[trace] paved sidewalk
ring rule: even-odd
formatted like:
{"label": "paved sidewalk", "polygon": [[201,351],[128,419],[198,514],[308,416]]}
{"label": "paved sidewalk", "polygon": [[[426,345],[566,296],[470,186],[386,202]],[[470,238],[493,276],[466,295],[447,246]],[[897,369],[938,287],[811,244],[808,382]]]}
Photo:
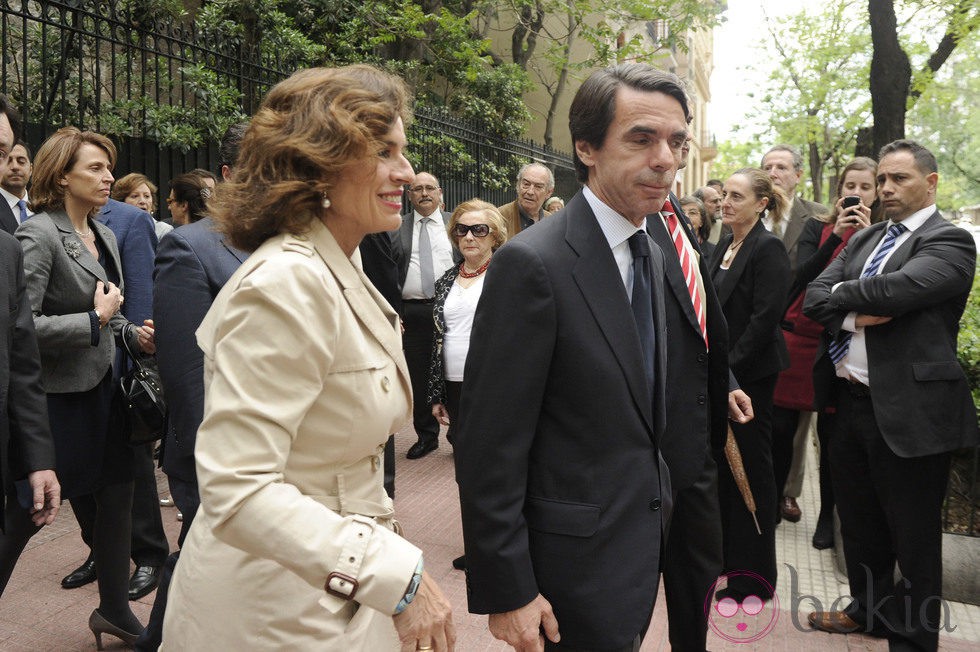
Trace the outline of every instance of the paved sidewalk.
{"label": "paved sidewalk", "polygon": [[[708,647],[713,650],[887,650],[886,642],[861,635],[831,635],[795,627],[792,609],[799,607],[798,622],[805,622],[805,613],[813,608],[808,600],[794,605],[792,579],[796,574],[796,595],[812,595],[826,607],[847,591],[846,579],[836,574],[833,551],[817,551],[809,545],[816,518],[817,477],[814,455],[810,455],[802,500],[803,518],[798,524],[784,523],[777,529],[777,548],[780,564],[777,586],[778,612],[766,607],[757,617],[712,618],[718,629],[709,633]],[[0,602],[0,652],[77,651],[95,650],[94,638],[87,628],[87,618],[98,601],[95,584],[69,591],[60,588],[60,579],[83,561],[86,552],[78,533],[77,525],[66,503],[55,524],[42,530],[29,544]],[[424,548],[427,568],[453,603],[458,633],[457,651],[466,652],[509,649],[488,634],[485,616],[469,615],[466,610],[464,574],[451,568],[451,560],[462,553],[461,527],[450,448],[442,436],[439,450],[420,460],[406,460],[404,454],[416,438],[410,430],[398,434],[396,509],[409,539]],[[950,626],[954,631],[941,633],[940,648],[948,651],[980,650],[980,607],[950,602]],[[669,650],[664,603],[661,595],[642,651]],[[174,508],[163,508],[164,522],[172,545],[179,528]],[[136,615],[146,622],[155,592],[133,604]],[[107,649],[125,649],[120,640],[106,636]],[[166,493],[166,480],[158,474],[161,492]]]}

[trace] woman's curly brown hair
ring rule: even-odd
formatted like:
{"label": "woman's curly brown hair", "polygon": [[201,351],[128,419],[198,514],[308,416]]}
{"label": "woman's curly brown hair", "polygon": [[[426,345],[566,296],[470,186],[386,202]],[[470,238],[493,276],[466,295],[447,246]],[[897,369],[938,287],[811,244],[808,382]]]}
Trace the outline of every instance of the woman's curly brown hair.
{"label": "woman's curly brown hair", "polygon": [[298,71],[271,90],[250,122],[230,181],[220,186],[209,206],[213,219],[234,245],[246,251],[253,251],[269,238],[281,232],[301,233],[308,230],[313,220],[321,218],[323,197],[329,197],[342,170],[384,149],[383,140],[399,117],[407,124],[409,120],[408,95],[402,80],[369,65],[353,65],[340,68],[315,68]]}

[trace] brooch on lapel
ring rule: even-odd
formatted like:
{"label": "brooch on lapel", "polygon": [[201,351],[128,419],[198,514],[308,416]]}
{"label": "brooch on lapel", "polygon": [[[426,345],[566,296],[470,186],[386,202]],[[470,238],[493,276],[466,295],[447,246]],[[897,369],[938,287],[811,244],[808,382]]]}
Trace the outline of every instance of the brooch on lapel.
{"label": "brooch on lapel", "polygon": [[81,246],[77,239],[72,239],[68,236],[64,236],[62,239],[64,248],[67,254],[73,259],[77,259],[81,252]]}

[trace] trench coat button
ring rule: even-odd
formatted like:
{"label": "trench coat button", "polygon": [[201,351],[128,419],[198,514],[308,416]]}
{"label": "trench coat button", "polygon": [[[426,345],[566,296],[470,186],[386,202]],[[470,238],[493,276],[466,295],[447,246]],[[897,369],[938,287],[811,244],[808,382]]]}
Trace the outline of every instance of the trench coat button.
{"label": "trench coat button", "polygon": [[661,506],[661,500],[659,499],[654,499],[650,502],[649,507],[651,511],[656,511],[660,510]]}
{"label": "trench coat button", "polygon": [[697,396],[697,401],[698,405],[703,405],[706,403],[706,399],[705,395],[701,394]]}
{"label": "trench coat button", "polygon": [[705,353],[699,353],[697,356],[697,361],[700,363],[705,363],[707,360],[707,354]]}
{"label": "trench coat button", "polygon": [[381,385],[382,389],[386,392],[390,391],[390,381],[389,377],[385,376],[381,378]]}

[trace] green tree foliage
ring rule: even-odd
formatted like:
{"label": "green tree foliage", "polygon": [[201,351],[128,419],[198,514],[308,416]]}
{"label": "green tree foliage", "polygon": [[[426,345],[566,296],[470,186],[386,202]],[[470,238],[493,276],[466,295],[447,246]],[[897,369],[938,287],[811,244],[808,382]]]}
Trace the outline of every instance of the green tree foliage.
{"label": "green tree foliage", "polygon": [[[768,22],[770,35],[750,66],[757,70],[771,66],[767,83],[754,95],[758,98],[751,118],[764,127],[747,131],[743,140],[747,144],[786,142],[800,146],[809,163],[809,183],[818,201],[831,202],[838,172],[856,153],[875,154],[870,139],[873,120],[870,84],[872,51],[871,30],[866,11],[867,0],[834,0],[816,8]],[[949,210],[980,202],[980,118],[974,108],[980,98],[980,69],[976,54],[980,40],[969,17],[975,14],[952,11],[953,6],[963,7],[962,3],[938,2],[934,0],[904,0],[897,14],[896,32],[916,74],[908,92],[908,133],[933,150],[940,162],[941,180],[938,199],[940,209]],[[719,148],[738,151],[738,141]],[[960,34],[950,47],[950,32]],[[940,63],[935,53],[948,51]]]}
{"label": "green tree foliage", "polygon": [[509,52],[499,54],[527,72],[536,84],[550,95],[551,101],[546,115],[545,142],[550,145],[559,118],[557,110],[562,99],[571,88],[570,82],[595,68],[622,61],[655,61],[664,53],[688,47],[685,38],[688,31],[709,29],[718,23],[721,9],[720,3],[702,0],[611,0],[601,3],[591,0],[506,0],[502,2],[487,0],[476,6],[477,28],[481,35],[496,31],[511,34]]}

